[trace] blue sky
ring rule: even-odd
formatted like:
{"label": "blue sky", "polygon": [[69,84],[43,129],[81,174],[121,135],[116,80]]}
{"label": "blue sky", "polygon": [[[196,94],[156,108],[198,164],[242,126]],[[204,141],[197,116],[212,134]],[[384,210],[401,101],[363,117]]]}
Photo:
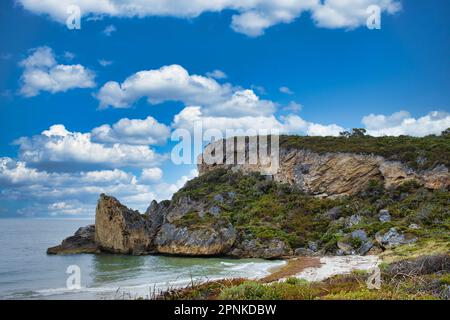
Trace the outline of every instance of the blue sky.
{"label": "blue sky", "polygon": [[[314,0],[287,7],[276,1],[261,0],[244,7],[236,5],[236,1],[197,1],[196,6],[177,1],[146,1],[132,13],[126,13],[116,0],[84,1],[80,30],[69,30],[65,24],[66,5],[80,1],[47,1],[22,0],[0,2],[0,216],[92,216],[99,192],[109,192],[131,207],[142,210],[154,199],[167,198],[189,178],[195,175],[195,165],[176,166],[164,157],[174,147],[168,136],[175,128],[188,128],[193,120],[203,120],[206,127],[225,129],[228,124],[244,128],[268,125],[292,134],[333,135],[351,127],[366,127],[372,135],[417,135],[436,134],[450,126],[450,37],[449,2],[444,0],[418,1],[375,0],[362,1],[363,5],[378,4],[382,9],[381,30],[370,30],[365,26],[366,12],[349,1],[346,7],[341,0],[327,0],[321,4]],[[158,140],[141,142],[143,136]]]}

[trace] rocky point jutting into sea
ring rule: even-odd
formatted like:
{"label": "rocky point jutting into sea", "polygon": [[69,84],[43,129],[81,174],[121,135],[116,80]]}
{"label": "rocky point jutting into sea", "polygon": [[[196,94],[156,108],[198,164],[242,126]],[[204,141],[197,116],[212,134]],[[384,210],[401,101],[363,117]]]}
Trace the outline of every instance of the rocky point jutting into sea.
{"label": "rocky point jutting into sea", "polygon": [[[248,257],[272,259],[296,255],[355,255],[376,254],[388,249],[416,242],[428,230],[432,230],[448,216],[448,193],[450,182],[448,167],[448,140],[443,141],[442,155],[436,155],[429,143],[442,141],[424,141],[431,138],[391,137],[329,138],[281,136],[279,169],[270,176],[259,175],[261,164],[228,164],[224,161],[206,164],[201,155],[198,167],[200,176],[190,181],[169,200],[160,202],[152,201],[144,215],[126,207],[113,197],[101,194],[96,209],[95,224],[82,228],[59,245],[48,249],[48,254],[97,253],[105,252],[136,255],[155,254]],[[222,145],[222,140],[206,146],[204,154]],[[406,145],[409,149],[407,156],[398,151]],[[248,147],[236,151],[245,157]],[[443,136],[434,139],[449,139]]]}

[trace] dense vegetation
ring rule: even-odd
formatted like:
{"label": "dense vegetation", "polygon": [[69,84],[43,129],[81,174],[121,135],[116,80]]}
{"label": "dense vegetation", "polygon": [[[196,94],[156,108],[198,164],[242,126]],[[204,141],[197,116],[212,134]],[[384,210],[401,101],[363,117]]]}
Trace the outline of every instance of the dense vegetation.
{"label": "dense vegetation", "polygon": [[[179,197],[187,197],[219,208],[220,214],[215,216],[208,213],[202,216],[193,211],[183,217],[178,223],[188,225],[198,225],[231,222],[243,237],[255,238],[261,241],[275,238],[285,240],[292,248],[305,247],[311,241],[317,242],[322,249],[332,253],[336,248],[336,243],[346,235],[357,229],[365,230],[370,238],[380,231],[386,231],[392,227],[419,236],[418,246],[431,241],[445,241],[450,244],[450,197],[447,191],[429,191],[412,182],[407,183],[395,189],[385,190],[379,181],[371,181],[365,190],[358,195],[336,199],[323,199],[303,194],[294,187],[273,182],[257,174],[244,175],[221,169],[217,169],[188,182],[174,197],[175,202]],[[388,209],[392,217],[392,221],[381,223],[378,218],[378,214],[381,209]],[[356,214],[362,218],[359,224],[351,226],[347,224],[349,217]],[[331,217],[328,210],[339,210],[340,219]],[[419,229],[409,229],[412,223],[417,224]],[[225,200],[217,201],[218,197]]]}
{"label": "dense vegetation", "polygon": [[432,135],[421,138],[407,136],[391,137],[374,137],[360,134],[340,137],[313,137],[291,136],[280,136],[280,146],[286,148],[305,148],[319,153],[334,152],[345,152],[361,154],[370,154],[382,156],[389,160],[402,161],[411,168],[419,170],[429,169],[441,164],[450,167],[450,135],[446,134],[439,136]]}

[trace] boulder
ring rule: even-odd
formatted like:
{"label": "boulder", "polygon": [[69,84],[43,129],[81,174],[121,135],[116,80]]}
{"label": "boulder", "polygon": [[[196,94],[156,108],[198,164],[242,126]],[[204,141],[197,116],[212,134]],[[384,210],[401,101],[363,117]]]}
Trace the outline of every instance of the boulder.
{"label": "boulder", "polygon": [[[136,211],[129,209],[123,205],[115,198],[102,194],[97,204],[95,224],[95,242],[102,251],[117,253],[139,255],[153,252],[152,223],[152,218],[148,219]],[[154,220],[158,220],[157,216]]]}
{"label": "boulder", "polygon": [[373,242],[369,240],[364,242],[363,242],[359,248],[358,247],[357,253],[360,255],[366,255],[373,247]]}
{"label": "boulder", "polygon": [[343,241],[338,241],[337,243],[337,247],[338,247],[340,251],[339,253],[341,253],[344,255],[353,255],[356,253],[354,249],[351,244],[348,243]]}
{"label": "boulder", "polygon": [[90,253],[98,253],[99,249],[95,242],[95,225],[90,225],[88,226],[79,228],[74,235],[69,237],[62,241],[60,245],[48,248],[47,250],[47,254],[67,254]]}
{"label": "boulder", "polygon": [[356,214],[350,216],[346,224],[347,227],[351,227],[360,224],[362,220],[362,217],[360,215]]}
{"label": "boulder", "polygon": [[395,229],[397,228],[392,228],[387,232],[386,233],[378,232],[375,236],[376,240],[382,248],[389,249],[405,244],[413,243],[417,241],[417,238],[411,235],[405,235],[400,233]]}
{"label": "boulder", "polygon": [[384,223],[386,222],[390,222],[391,220],[391,216],[389,210],[385,209],[379,211],[379,221]]}
{"label": "boulder", "polygon": [[296,248],[294,251],[294,255],[299,256],[311,256],[315,255],[315,252],[307,248]]}
{"label": "boulder", "polygon": [[324,215],[328,218],[332,220],[336,220],[340,217],[341,213],[341,207],[339,206],[335,207],[334,207],[326,212],[325,213]]}
{"label": "boulder", "polygon": [[218,216],[220,214],[221,210],[218,206],[214,205],[210,208],[209,208],[208,212],[212,215],[214,216]]}
{"label": "boulder", "polygon": [[351,233],[351,237],[354,239],[357,239],[363,242],[363,241],[367,241],[367,235],[365,231],[361,229],[357,230],[356,230]]}
{"label": "boulder", "polygon": [[204,226],[197,226],[193,227],[179,226],[169,223],[162,225],[159,232],[156,237],[155,241],[156,247],[158,252],[166,254],[197,256],[209,256],[222,255],[228,252],[234,243],[236,238],[236,233],[231,223],[224,227]]}
{"label": "boulder", "polygon": [[318,243],[315,241],[309,241],[308,244],[308,249],[309,249],[314,252],[317,252],[319,248]]}

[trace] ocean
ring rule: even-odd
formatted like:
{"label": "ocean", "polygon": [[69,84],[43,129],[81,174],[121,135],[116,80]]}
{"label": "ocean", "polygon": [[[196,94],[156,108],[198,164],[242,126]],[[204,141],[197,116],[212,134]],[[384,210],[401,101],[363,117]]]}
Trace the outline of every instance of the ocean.
{"label": "ocean", "polygon": [[[73,234],[79,227],[92,224],[94,220],[78,219],[0,219],[0,299],[135,299],[139,297],[147,298],[159,291],[214,279],[239,277],[254,278],[266,276],[272,268],[283,265],[284,261],[270,261],[254,259],[201,258],[159,256],[129,256],[109,254],[89,255],[88,254],[55,256],[46,254],[46,248],[59,244],[65,237]],[[68,278],[72,275],[67,273],[69,266],[75,266],[80,272],[80,288],[72,288],[66,285]]]}

